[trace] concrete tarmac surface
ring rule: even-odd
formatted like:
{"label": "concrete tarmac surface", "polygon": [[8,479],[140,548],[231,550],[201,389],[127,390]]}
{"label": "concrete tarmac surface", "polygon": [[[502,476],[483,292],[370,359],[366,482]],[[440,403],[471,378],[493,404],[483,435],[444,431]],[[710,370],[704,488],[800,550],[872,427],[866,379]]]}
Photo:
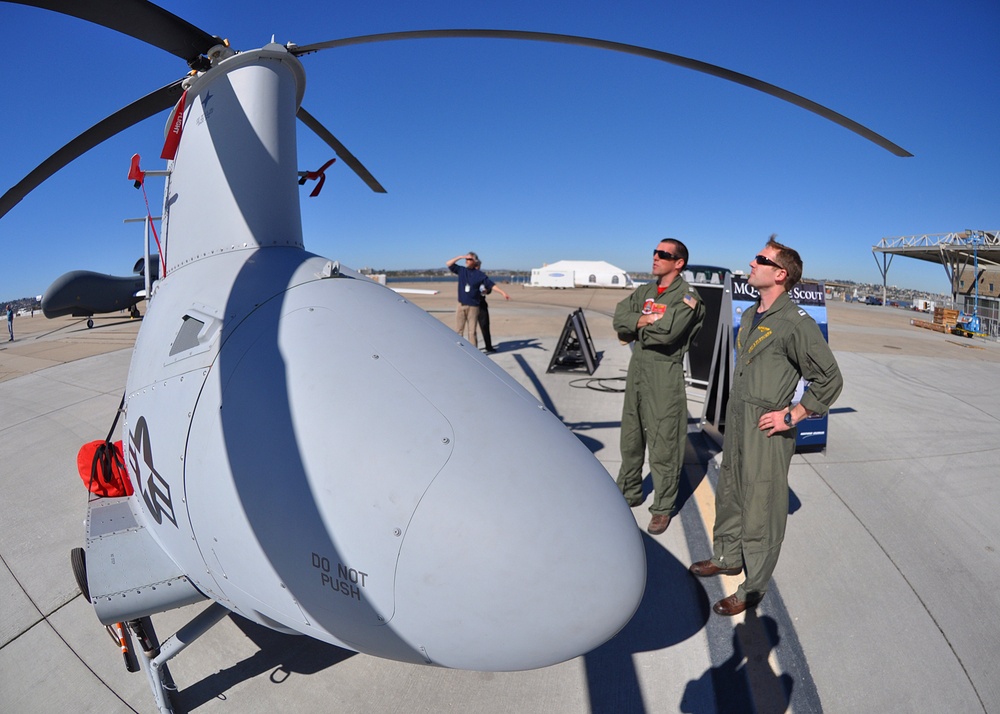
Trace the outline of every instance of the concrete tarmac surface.
{"label": "concrete tarmac surface", "polygon": [[[928,316],[887,307],[834,303],[828,305],[830,339],[847,384],[831,415],[826,451],[795,455],[790,474],[790,514],[784,547],[770,590],[761,607],[731,619],[711,614],[711,603],[735,590],[740,578],[694,579],[685,570],[692,561],[710,557],[718,447],[700,432],[701,392],[689,389],[690,436],[677,516],[662,536],[644,535],[648,568],[647,591],[635,618],[610,642],[583,657],[542,670],[510,673],[467,672],[401,664],[274,632],[229,615],[171,662],[177,712],[805,712],[1000,712],[1000,344],[934,333],[908,324]],[[123,315],[97,316],[92,330],[79,318],[36,317],[15,319],[16,342],[0,344],[0,485],[0,713],[152,712],[156,708],[144,674],[125,672],[120,652],[77,587],[69,563],[69,549],[83,545],[87,493],[76,472],[76,454],[82,443],[105,437],[120,401],[138,322]],[[504,286],[514,299],[489,299],[496,361],[566,423],[615,477],[619,466],[618,436],[628,350],[611,330],[612,309],[628,293],[609,289],[549,290]],[[545,373],[568,313],[582,306],[601,362],[593,377],[582,370]],[[406,297],[452,326],[456,284],[442,283],[439,295]],[[161,641],[207,607],[207,601],[153,617]],[[550,515],[567,529],[588,528],[555,502]],[[644,530],[650,517],[645,505],[632,511]]]}

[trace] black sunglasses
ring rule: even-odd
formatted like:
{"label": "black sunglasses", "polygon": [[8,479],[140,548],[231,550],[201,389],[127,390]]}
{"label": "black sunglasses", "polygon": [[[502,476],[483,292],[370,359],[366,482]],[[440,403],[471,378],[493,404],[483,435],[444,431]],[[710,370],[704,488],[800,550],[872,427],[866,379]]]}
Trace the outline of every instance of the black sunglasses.
{"label": "black sunglasses", "polygon": [[655,257],[658,257],[662,260],[676,261],[681,257],[662,250],[654,249],[653,253]]}
{"label": "black sunglasses", "polygon": [[778,263],[762,255],[756,255],[753,261],[760,265],[764,265],[774,267],[782,270],[786,269]]}

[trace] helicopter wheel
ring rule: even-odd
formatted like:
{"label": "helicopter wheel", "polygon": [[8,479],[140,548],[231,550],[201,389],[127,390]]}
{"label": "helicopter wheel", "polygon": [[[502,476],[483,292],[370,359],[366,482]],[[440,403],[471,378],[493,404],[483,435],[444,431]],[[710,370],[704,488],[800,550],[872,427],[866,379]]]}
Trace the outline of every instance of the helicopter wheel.
{"label": "helicopter wheel", "polygon": [[89,601],[90,599],[89,587],[86,572],[86,559],[84,549],[78,547],[71,550],[71,564],[74,576],[77,584],[85,598]]}
{"label": "helicopter wheel", "polygon": [[87,325],[88,329],[93,328],[94,323],[92,319],[93,318],[88,318]]}

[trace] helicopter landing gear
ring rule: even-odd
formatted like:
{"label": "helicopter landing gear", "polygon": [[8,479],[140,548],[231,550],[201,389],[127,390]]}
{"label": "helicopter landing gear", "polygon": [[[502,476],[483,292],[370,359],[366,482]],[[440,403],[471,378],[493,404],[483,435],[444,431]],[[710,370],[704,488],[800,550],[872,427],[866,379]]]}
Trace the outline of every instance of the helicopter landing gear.
{"label": "helicopter landing gear", "polygon": [[75,580],[86,600],[90,601],[90,596],[89,587],[86,574],[86,565],[85,550],[79,547],[71,549],[71,565]]}
{"label": "helicopter landing gear", "polygon": [[92,318],[88,318],[87,323],[87,325],[88,329],[89,329],[93,328],[94,323]]}
{"label": "helicopter landing gear", "polygon": [[150,616],[131,621],[128,624],[143,650],[143,656],[139,658],[142,669],[146,674],[159,711],[164,714],[173,713],[168,694],[177,690],[167,667],[167,662],[182,651],[195,640],[228,615],[229,611],[218,603],[213,603],[161,645],[157,641]]}

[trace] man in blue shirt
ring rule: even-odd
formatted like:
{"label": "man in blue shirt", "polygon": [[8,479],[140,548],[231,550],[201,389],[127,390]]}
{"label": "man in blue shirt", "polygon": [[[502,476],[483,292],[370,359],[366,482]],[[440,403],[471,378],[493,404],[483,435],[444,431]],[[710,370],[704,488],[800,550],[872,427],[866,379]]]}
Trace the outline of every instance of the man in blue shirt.
{"label": "man in blue shirt", "polygon": [[[458,276],[458,305],[456,315],[456,332],[464,337],[468,327],[468,339],[474,346],[478,346],[478,317],[479,307],[486,293],[492,291],[499,292],[507,301],[511,297],[501,289],[484,273],[479,268],[481,263],[477,254],[470,251],[469,253],[451,258],[445,265]],[[466,262],[465,266],[456,265],[463,258]]]}

